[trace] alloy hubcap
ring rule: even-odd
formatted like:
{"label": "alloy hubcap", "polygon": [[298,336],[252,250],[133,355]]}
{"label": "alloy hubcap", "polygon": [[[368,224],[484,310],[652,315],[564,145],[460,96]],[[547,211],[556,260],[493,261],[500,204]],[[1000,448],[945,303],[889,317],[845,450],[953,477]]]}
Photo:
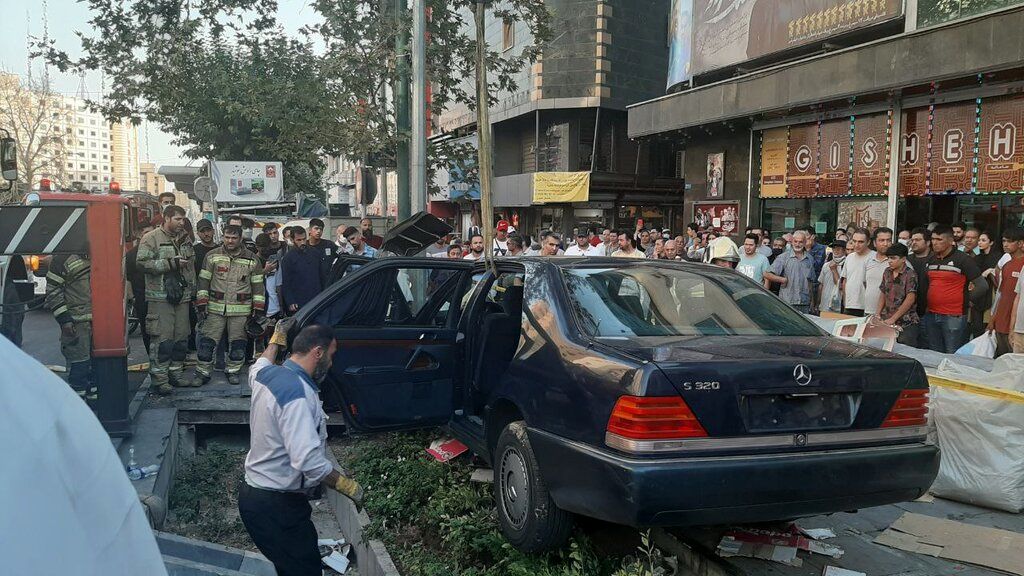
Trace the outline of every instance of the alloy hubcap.
{"label": "alloy hubcap", "polygon": [[502,456],[499,471],[499,477],[502,509],[505,516],[516,529],[521,529],[525,524],[528,511],[530,506],[530,498],[528,484],[528,476],[523,457],[516,448],[507,448]]}

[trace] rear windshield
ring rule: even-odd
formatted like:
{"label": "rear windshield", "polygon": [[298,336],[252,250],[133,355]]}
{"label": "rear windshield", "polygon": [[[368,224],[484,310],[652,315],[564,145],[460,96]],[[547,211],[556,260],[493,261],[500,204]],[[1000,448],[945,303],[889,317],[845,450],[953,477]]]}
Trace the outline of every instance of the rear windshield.
{"label": "rear windshield", "polygon": [[710,271],[706,274],[675,268],[650,266],[646,267],[564,269],[563,273],[573,310],[584,332],[596,338],[720,335],[820,336],[822,332],[812,323],[768,292],[737,274],[721,271]]}

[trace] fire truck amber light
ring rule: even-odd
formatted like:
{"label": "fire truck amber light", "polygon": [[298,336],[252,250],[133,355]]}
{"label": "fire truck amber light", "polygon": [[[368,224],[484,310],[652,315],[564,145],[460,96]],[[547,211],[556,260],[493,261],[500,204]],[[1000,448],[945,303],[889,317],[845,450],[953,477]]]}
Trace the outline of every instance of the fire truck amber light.
{"label": "fire truck amber light", "polygon": [[707,433],[683,399],[678,397],[648,397],[622,396],[618,400],[608,421],[607,432],[629,439],[640,440],[653,440],[706,437]]}
{"label": "fire truck amber light", "polygon": [[927,424],[928,406],[928,389],[915,389],[913,390],[904,390],[897,399],[881,427],[885,428],[911,426],[921,426]]}

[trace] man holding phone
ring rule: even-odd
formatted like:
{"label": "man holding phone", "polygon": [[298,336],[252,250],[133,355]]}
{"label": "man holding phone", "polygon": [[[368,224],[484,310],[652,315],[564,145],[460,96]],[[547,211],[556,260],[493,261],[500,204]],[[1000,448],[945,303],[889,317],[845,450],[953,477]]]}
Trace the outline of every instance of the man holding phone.
{"label": "man holding phone", "polygon": [[136,264],[145,275],[148,312],[145,320],[147,332],[151,335],[150,356],[150,374],[159,394],[170,394],[173,386],[182,385],[180,377],[188,350],[188,340],[190,333],[189,309],[195,294],[196,280],[193,246],[187,235],[181,235],[185,219],[185,209],[175,205],[164,207],[162,225],[142,237],[137,253]]}

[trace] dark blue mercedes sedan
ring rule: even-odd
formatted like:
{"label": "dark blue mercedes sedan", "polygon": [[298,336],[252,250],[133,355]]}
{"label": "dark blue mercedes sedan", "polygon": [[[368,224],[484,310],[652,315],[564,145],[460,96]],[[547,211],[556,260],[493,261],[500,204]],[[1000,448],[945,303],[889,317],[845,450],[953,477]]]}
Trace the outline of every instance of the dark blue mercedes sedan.
{"label": "dark blue mercedes sedan", "polygon": [[300,311],[297,326],[319,323],[335,327],[339,348],[323,390],[325,403],[341,408],[352,427],[369,432],[445,425],[493,467],[495,504],[503,533],[521,551],[539,551],[562,545],[569,534],[574,514],[635,526],[675,526],[771,521],[850,510],[915,499],[931,485],[938,469],[938,449],[925,443],[928,383],[922,366],[915,360],[833,338],[760,286],[733,271],[701,264],[605,258],[527,258],[496,260],[495,265],[459,260],[396,257],[362,263]]}

